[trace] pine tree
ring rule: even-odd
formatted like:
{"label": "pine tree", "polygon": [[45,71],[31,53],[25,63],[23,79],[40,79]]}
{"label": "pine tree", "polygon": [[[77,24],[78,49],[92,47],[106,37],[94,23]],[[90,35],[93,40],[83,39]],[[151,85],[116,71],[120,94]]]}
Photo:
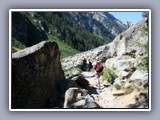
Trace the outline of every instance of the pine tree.
{"label": "pine tree", "polygon": [[148,18],[149,14],[148,12],[142,12],[142,15],[145,19],[145,17]]}

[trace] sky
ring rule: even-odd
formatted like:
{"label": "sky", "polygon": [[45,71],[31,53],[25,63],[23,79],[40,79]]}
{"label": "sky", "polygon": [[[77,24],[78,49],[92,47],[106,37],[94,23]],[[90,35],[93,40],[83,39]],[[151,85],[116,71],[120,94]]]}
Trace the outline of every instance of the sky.
{"label": "sky", "polygon": [[127,22],[128,21],[132,23],[132,24],[136,24],[138,21],[142,19],[142,12],[108,12],[111,14],[116,18],[123,22],[125,25]]}

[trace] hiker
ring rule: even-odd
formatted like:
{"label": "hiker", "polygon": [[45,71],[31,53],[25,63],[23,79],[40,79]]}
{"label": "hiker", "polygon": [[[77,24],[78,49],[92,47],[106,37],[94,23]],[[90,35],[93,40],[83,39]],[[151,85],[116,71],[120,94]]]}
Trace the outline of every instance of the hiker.
{"label": "hiker", "polygon": [[91,70],[93,67],[92,63],[89,58],[88,63],[88,71],[92,71]]}
{"label": "hiker", "polygon": [[84,57],[82,64],[82,70],[85,71],[86,71],[87,67],[87,61]]}
{"label": "hiker", "polygon": [[94,64],[94,73],[96,82],[96,86],[100,89],[100,78],[99,80],[100,77],[103,73],[103,67],[102,63],[98,57],[96,57],[96,62],[94,62],[93,66]]}

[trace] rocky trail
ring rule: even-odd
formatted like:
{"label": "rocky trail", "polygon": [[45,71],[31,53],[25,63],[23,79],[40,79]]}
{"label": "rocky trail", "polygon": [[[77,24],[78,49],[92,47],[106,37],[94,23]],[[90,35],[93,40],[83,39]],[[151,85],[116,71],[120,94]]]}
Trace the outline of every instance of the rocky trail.
{"label": "rocky trail", "polygon": [[100,107],[105,108],[125,108],[129,105],[131,104],[135,104],[136,103],[135,98],[135,97],[138,93],[139,92],[135,90],[131,93],[126,95],[123,93],[126,91],[122,90],[116,90],[116,88],[112,85],[108,83],[103,83],[101,79],[101,83],[100,88],[99,90],[97,86],[96,87],[96,82],[94,78],[94,74],[91,72],[82,72],[82,74],[89,83],[90,85],[90,87],[96,88],[97,94],[94,93],[91,95],[97,103],[98,103]]}

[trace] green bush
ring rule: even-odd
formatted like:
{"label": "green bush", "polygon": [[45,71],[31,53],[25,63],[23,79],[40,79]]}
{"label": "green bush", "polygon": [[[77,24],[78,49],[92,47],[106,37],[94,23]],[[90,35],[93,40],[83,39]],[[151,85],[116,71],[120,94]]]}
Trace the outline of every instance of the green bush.
{"label": "green bush", "polygon": [[149,47],[148,43],[146,43],[141,46],[145,49],[146,52],[147,53],[139,58],[141,62],[141,63],[138,67],[139,70],[146,71],[148,70],[149,61],[148,52]]}
{"label": "green bush", "polygon": [[71,76],[71,74],[72,76],[74,72],[79,75],[83,72],[82,71],[80,68],[69,68],[69,69],[65,71],[65,75]]}
{"label": "green bush", "polygon": [[[139,59],[141,62],[141,64],[137,66],[138,69],[143,71],[147,71],[148,70],[149,60],[149,56],[148,58],[149,51],[148,53],[149,49],[149,44],[147,40],[146,43],[141,43],[137,42],[137,45],[145,50],[145,54],[144,55],[139,57]],[[141,30],[141,35],[142,37],[147,36],[148,36],[149,30],[147,26],[143,26]]]}
{"label": "green bush", "polygon": [[24,45],[14,38],[12,38],[12,53],[13,53],[25,48],[25,45]]}
{"label": "green bush", "polygon": [[102,80],[106,80],[110,83],[112,84],[114,79],[116,78],[116,75],[113,70],[109,68],[105,68],[104,71],[103,75],[102,76]]}
{"label": "green bush", "polygon": [[[149,53],[148,54],[149,48],[149,44],[147,40],[146,43],[141,44],[143,43],[139,43],[137,44],[145,50],[145,54],[139,58],[141,62],[141,63],[138,67],[138,69],[145,71],[149,70],[148,69],[149,59],[148,55]],[[143,26],[141,32],[142,30],[141,34],[142,32],[142,36],[148,36],[149,30],[147,26]],[[145,17],[148,16],[148,12],[143,12],[143,16]]]}
{"label": "green bush", "polygon": [[148,27],[144,26],[143,26],[141,30],[142,31],[141,34],[142,37],[147,36],[148,36],[149,31]]}
{"label": "green bush", "polygon": [[142,56],[144,57],[140,57],[141,63],[138,67],[138,69],[144,71],[148,71],[148,65],[149,59],[148,61],[148,56]]}
{"label": "green bush", "polygon": [[114,85],[117,90],[120,90],[121,88],[122,87],[118,84],[116,84]]}

